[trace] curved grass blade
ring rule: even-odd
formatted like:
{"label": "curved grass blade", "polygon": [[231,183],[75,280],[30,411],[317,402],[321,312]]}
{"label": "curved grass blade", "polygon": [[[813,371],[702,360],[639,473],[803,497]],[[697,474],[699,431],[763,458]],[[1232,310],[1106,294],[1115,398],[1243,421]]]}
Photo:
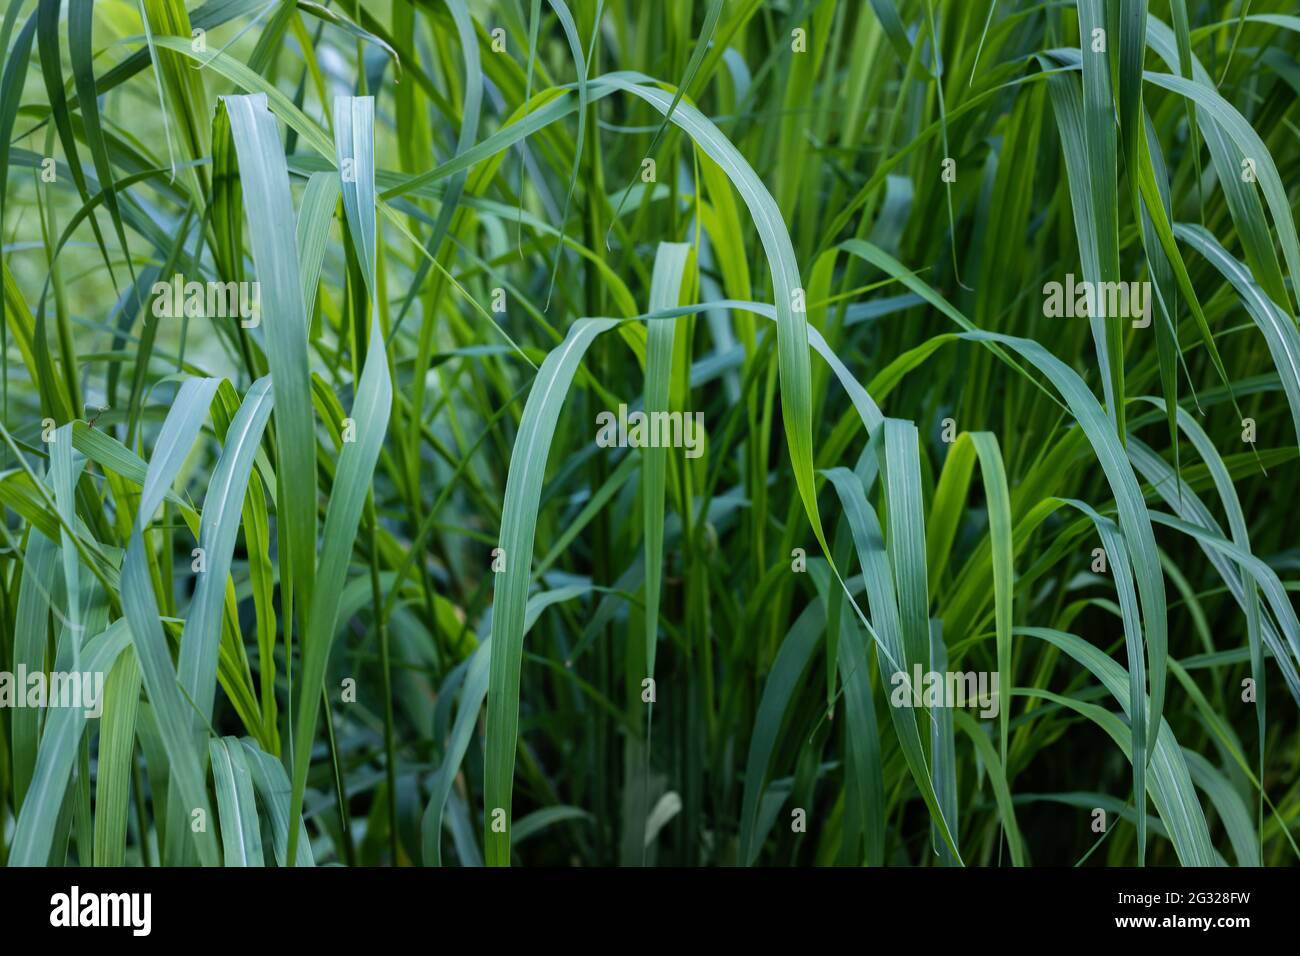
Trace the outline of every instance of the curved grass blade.
{"label": "curved grass blade", "polygon": [[[60,707],[52,710],[42,737],[32,781],[19,812],[9,856],[8,866],[45,866],[54,844],[56,826],[86,723],[85,711],[80,707]],[[125,620],[119,620],[102,633],[87,641],[83,649],[82,667],[93,673],[108,673],[121,652],[129,645],[131,635]]]}
{"label": "curved grass blade", "polygon": [[1145,866],[1147,825],[1146,802],[1146,762],[1147,750],[1146,685],[1144,655],[1140,617],[1130,564],[1122,535],[1112,521],[1099,514],[1087,503],[1074,499],[1066,499],[1064,503],[1071,505],[1089,518],[1097,528],[1114,580],[1124,628],[1129,680],[1129,698],[1133,703],[1133,717],[1131,733],[1134,798],[1136,804],[1138,866]]}
{"label": "curved grass blade", "polygon": [[[182,383],[157,439],[141,493],[137,517],[122,568],[121,597],[133,644],[170,766],[172,804],[184,811],[184,818],[201,813],[204,820],[212,819],[204,780],[207,752],[197,753],[192,733],[192,703],[184,698],[161,622],[143,535],[198,436],[218,386],[218,380],[188,378]],[[202,865],[217,865],[217,855],[212,833],[205,829],[190,831]]]}
{"label": "curved grass blade", "polygon": [[[270,819],[274,846],[274,856],[278,866],[286,866],[288,836],[290,825],[289,809],[291,786],[283,765],[260,749],[251,741],[245,739],[242,743],[250,772],[262,804]],[[294,866],[315,866],[310,844],[303,821],[299,816],[295,821],[294,828],[298,833],[298,843]]]}
{"label": "curved grass blade", "polygon": [[201,739],[211,718],[216,687],[218,655],[229,574],[246,490],[266,423],[271,413],[271,379],[263,378],[252,384],[226,434],[223,451],[210,481],[202,513],[198,541],[204,557],[205,570],[200,572],[182,633],[178,666],[178,682],[198,712],[192,716],[193,732]]}
{"label": "curved grass blade", "polygon": [[292,608],[297,607],[300,634],[313,593],[317,531],[317,495],[315,433],[309,373],[308,331],[287,169],[279,134],[264,94],[224,97],[239,163],[241,187],[254,264],[263,289],[264,330],[276,418],[277,474],[296,476],[291,494],[289,482],[280,482],[277,509],[281,550],[287,570],[281,577],[283,615],[286,623],[293,621]]}
{"label": "curved grass blade", "polygon": [[[889,711],[910,773],[929,810],[932,821],[945,846],[959,864],[962,860],[952,829],[945,819],[933,783],[913,707],[896,705],[894,698],[901,692],[910,697],[914,691],[910,668],[903,666],[908,656],[894,584],[895,572],[886,556],[884,538],[874,511],[867,504],[862,482],[856,474],[842,467],[824,472],[836,490],[851,530],[866,584],[870,612],[876,626],[867,629],[875,641],[878,658],[883,656],[880,672],[888,675],[893,688]],[[927,619],[924,652],[923,662],[929,662],[929,627]]]}
{"label": "curved grass blade", "polygon": [[[1167,828],[1180,861],[1185,866],[1217,866],[1220,862],[1211,843],[1203,811],[1194,791],[1188,770],[1180,749],[1167,722],[1160,718],[1159,731],[1152,749],[1150,791],[1154,803]],[[1017,633],[1041,639],[1058,647],[1093,674],[1120,704],[1126,714],[1131,715],[1127,689],[1130,681],[1122,666],[1077,636],[1049,628],[1017,627]],[[1129,755],[1127,728],[1117,718],[1109,726],[1102,725]],[[1056,694],[1048,698],[1064,703]],[[1096,708],[1103,714],[1109,714],[1104,709]]]}
{"label": "curved grass blade", "polygon": [[[288,819],[300,818],[313,738],[320,705],[320,692],[333,639],[351,551],[391,413],[393,392],[377,307],[373,307],[366,355],[350,417],[354,421],[356,441],[343,444],[326,513],[319,569],[319,589],[313,592],[302,649],[302,676],[294,735],[293,790]],[[362,266],[372,295],[377,295],[375,283],[375,207],[372,97],[338,97],[333,108],[340,169],[352,168],[353,175],[343,180],[343,201],[351,231],[362,253]],[[289,832],[288,858],[295,861],[299,835],[296,829]]]}
{"label": "curved grass blade", "polygon": [[264,866],[260,827],[256,811],[251,773],[245,755],[244,749],[236,737],[209,740],[210,751],[226,866]]}

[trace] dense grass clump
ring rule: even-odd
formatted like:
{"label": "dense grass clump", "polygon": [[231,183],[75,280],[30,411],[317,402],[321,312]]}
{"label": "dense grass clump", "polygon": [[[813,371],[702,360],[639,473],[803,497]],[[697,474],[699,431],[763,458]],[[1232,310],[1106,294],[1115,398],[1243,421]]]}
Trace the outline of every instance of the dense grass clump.
{"label": "dense grass clump", "polygon": [[1297,326],[1300,23],[1287,0],[788,0],[393,0],[386,2],[11,0],[0,28],[0,229],[4,238],[0,594],[0,860],[13,865],[608,864],[749,865],[1276,865],[1300,858],[1300,625],[1289,594],[1300,580],[1295,491],[1300,434],[1300,330]]}

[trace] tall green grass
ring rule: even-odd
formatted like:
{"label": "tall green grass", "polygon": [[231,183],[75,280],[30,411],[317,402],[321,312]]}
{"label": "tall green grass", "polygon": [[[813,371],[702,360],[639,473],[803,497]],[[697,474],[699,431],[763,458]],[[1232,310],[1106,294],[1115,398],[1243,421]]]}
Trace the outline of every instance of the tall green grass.
{"label": "tall green grass", "polygon": [[[0,23],[0,231],[4,245],[0,458],[0,672],[101,675],[103,708],[0,705],[0,862],[54,865],[1288,865],[1300,858],[1300,624],[1291,600],[1300,565],[1293,497],[1300,429],[1300,331],[1297,327],[1300,22],[1284,0],[1092,0],[1046,4],[989,0],[349,1],[10,0]],[[1148,283],[1143,315],[1055,313],[1051,283]],[[632,412],[703,420],[671,447],[609,446],[599,423]],[[981,703],[926,700],[917,673],[978,674],[997,685]],[[257,295],[257,315],[206,294],[227,285]]]}

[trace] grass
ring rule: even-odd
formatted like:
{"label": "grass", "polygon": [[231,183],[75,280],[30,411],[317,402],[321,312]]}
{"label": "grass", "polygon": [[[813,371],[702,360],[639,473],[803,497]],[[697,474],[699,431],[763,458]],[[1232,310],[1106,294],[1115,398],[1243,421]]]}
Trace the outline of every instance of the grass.
{"label": "grass", "polygon": [[[1283,0],[1040,3],[950,0],[672,2],[467,0],[354,3],[10,0],[0,23],[0,233],[4,241],[0,469],[0,861],[13,865],[1293,865],[1300,857],[1300,625],[1290,595],[1300,584],[1293,495],[1300,441],[1300,331],[1297,327],[1300,23]],[[17,674],[52,687],[68,673],[103,680],[99,706],[29,706]],[[662,445],[598,440],[601,415],[705,424]],[[1050,289],[1124,282],[1146,307],[1053,311]],[[984,692],[978,701],[929,696],[932,674],[967,674]]]}

